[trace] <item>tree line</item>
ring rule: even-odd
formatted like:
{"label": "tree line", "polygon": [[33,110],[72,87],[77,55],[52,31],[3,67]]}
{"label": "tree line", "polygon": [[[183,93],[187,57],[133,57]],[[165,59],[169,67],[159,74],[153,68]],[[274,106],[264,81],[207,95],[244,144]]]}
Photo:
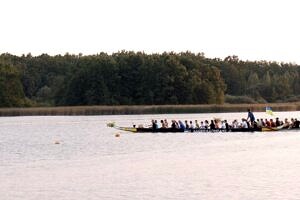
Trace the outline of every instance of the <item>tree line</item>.
{"label": "tree line", "polygon": [[300,85],[299,79],[300,69],[298,64],[259,61],[240,61],[237,56],[230,56],[224,59],[216,59],[206,58],[203,53],[196,54],[189,52],[175,53],[171,52],[159,54],[148,54],[141,52],[133,52],[123,51],[112,54],[100,53],[96,55],[70,55],[70,54],[51,56],[44,54],[37,56],[27,55],[17,56],[9,54],[0,54],[0,107],[49,106],[101,105],[154,105],[177,104],[222,104],[226,102],[231,103],[257,103],[276,102],[299,101]]}

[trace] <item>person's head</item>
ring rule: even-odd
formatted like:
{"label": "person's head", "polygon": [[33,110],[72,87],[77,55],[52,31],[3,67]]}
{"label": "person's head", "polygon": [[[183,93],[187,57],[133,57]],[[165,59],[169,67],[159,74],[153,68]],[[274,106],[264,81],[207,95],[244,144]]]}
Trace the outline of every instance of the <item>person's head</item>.
{"label": "person's head", "polygon": [[247,111],[250,112],[250,109],[248,107]]}

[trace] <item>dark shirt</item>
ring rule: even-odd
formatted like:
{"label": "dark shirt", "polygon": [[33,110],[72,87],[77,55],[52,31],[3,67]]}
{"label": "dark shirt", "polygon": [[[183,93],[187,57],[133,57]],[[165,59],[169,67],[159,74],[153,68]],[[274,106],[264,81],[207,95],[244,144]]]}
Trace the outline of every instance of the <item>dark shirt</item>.
{"label": "dark shirt", "polygon": [[157,129],[157,125],[154,121],[152,124],[152,129],[155,129],[153,130]]}
{"label": "dark shirt", "polygon": [[251,122],[255,121],[255,118],[252,112],[248,112],[248,119],[249,117]]}
{"label": "dark shirt", "polygon": [[171,125],[172,130],[173,129],[176,129],[176,123],[174,121]]}
{"label": "dark shirt", "polygon": [[271,127],[276,127],[276,124],[273,122],[271,122]]}
{"label": "dark shirt", "polygon": [[299,122],[298,120],[294,122],[294,126],[295,128],[299,128],[300,122],[300,120]]}
{"label": "dark shirt", "polygon": [[186,128],[184,124],[182,124],[184,123],[180,121],[179,124],[180,129],[184,129],[183,130]]}
{"label": "dark shirt", "polygon": [[227,133],[229,130],[229,125],[226,121],[225,125]]}

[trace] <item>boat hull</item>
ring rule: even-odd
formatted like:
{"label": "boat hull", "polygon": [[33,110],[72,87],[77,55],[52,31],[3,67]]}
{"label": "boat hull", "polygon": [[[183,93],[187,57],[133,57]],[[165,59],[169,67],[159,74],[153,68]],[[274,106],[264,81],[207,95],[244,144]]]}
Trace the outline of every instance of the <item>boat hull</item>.
{"label": "boat hull", "polygon": [[253,128],[241,128],[227,129],[229,130],[223,129],[187,129],[161,128],[157,129],[147,128],[124,127],[114,127],[117,128],[119,130],[131,132],[136,133],[175,133],[194,132],[268,132],[283,131],[296,130],[300,130],[299,128],[290,128],[290,129],[282,127],[273,127]]}
{"label": "boat hull", "polygon": [[148,128],[143,128],[125,127],[115,127],[118,129],[123,131],[127,131],[135,133],[174,133],[193,132],[247,132],[262,131],[262,129],[260,128],[255,128],[257,129],[252,128],[248,129],[243,128],[231,129],[226,130],[226,129],[187,129],[161,128],[156,129]]}

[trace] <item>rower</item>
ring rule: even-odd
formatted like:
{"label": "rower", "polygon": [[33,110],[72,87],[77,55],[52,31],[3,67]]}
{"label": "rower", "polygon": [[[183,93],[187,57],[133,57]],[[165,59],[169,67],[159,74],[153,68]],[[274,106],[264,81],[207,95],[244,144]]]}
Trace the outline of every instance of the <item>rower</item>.
{"label": "rower", "polygon": [[276,123],[272,120],[274,119],[270,119],[271,128],[272,127],[276,127]]}
{"label": "rower", "polygon": [[152,128],[153,130],[157,130],[159,128],[157,122],[157,120],[152,120]]}
{"label": "rower", "polygon": [[180,120],[178,121],[179,127],[179,129],[184,130],[185,130],[186,127],[185,127],[184,123]]}
{"label": "rower", "polygon": [[164,127],[167,128],[168,128],[168,124],[167,119],[164,119]]}
{"label": "rower", "polygon": [[214,130],[216,128],[215,125],[214,120],[211,120],[211,122],[209,126],[210,128],[210,130]]}
{"label": "rower", "polygon": [[300,123],[299,119],[298,121],[297,118],[295,118],[294,125],[295,128],[299,128]]}
{"label": "rower", "polygon": [[241,128],[248,128],[249,127],[246,119],[242,118],[244,119],[242,119]]}
{"label": "rower", "polygon": [[189,125],[187,120],[185,120],[185,129],[189,130],[187,129],[189,129]]}
{"label": "rower", "polygon": [[278,117],[277,116],[275,123],[277,127],[281,125]]}
{"label": "rower", "polygon": [[172,120],[171,127],[172,129],[176,129],[177,128],[176,121],[174,120]]}
{"label": "rower", "polygon": [[191,120],[190,122],[189,129],[192,133],[194,130],[194,126]]}
{"label": "rower", "polygon": [[[200,128],[199,124],[197,120],[195,120],[195,126],[198,130]],[[202,123],[203,123],[203,122],[202,121]]]}
{"label": "rower", "polygon": [[265,126],[267,127],[271,127],[271,125],[270,121],[267,120],[269,119],[265,119]]}

